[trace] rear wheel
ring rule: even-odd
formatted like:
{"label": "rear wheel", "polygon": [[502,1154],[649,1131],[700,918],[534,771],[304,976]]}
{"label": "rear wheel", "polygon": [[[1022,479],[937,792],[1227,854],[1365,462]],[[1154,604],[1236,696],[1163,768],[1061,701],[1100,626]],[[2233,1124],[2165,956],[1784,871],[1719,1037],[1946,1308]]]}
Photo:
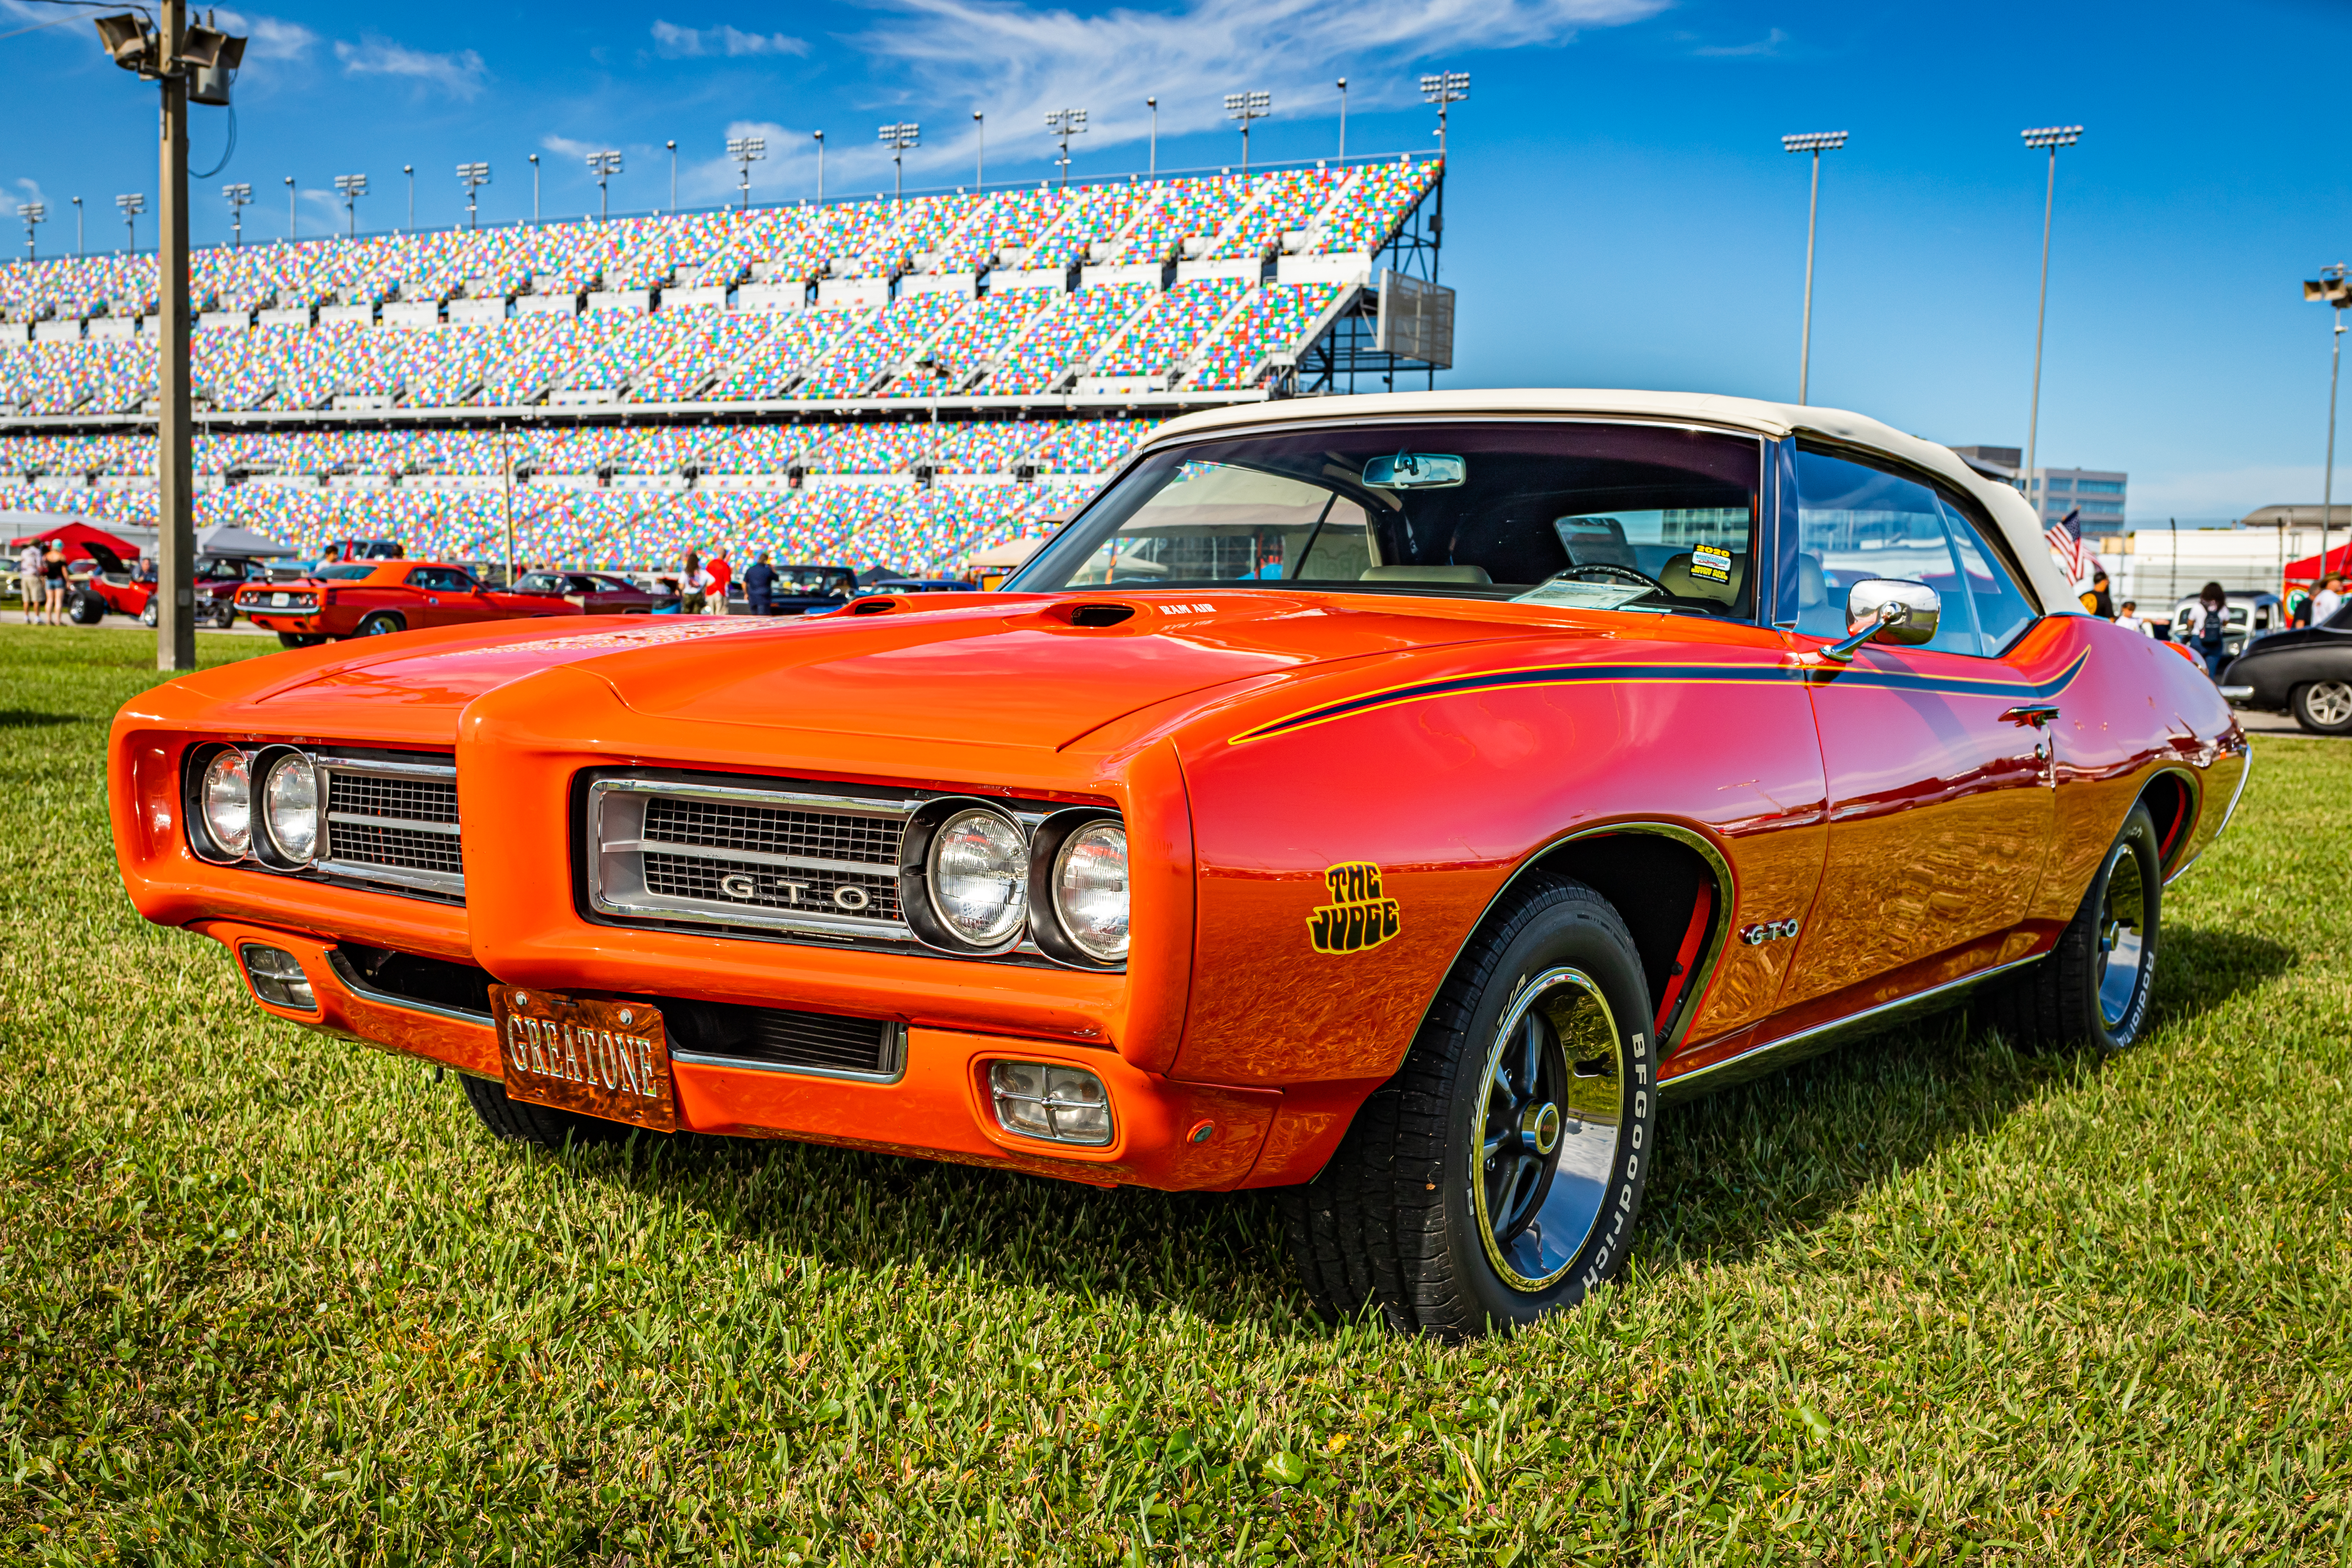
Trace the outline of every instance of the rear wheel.
{"label": "rear wheel", "polygon": [[97,625],[102,621],[107,611],[106,602],[94,592],[84,590],[78,593],[70,602],[68,611],[68,618],[76,624],[86,626]]}
{"label": "rear wheel", "polygon": [[666,1137],[631,1125],[508,1098],[500,1081],[462,1074],[459,1079],[468,1103],[487,1129],[502,1139],[528,1142],[557,1152],[568,1146],[610,1145],[623,1142],[634,1132],[651,1138]]}
{"label": "rear wheel", "polygon": [[2011,979],[1992,998],[1992,1020],[2023,1047],[2041,1047],[2089,1043],[2105,1050],[2120,1050],[2137,1043],[2146,1030],[2159,945],[2163,878],[2158,829],[2145,803],[2135,805],[2095,876],[2075,915],[2051,952]]}
{"label": "rear wheel", "polygon": [[301,648],[312,647],[322,643],[327,639],[321,635],[281,632],[277,635],[281,646],[289,648]]}
{"label": "rear wheel", "polygon": [[157,598],[152,595],[141,611],[138,618],[142,626],[151,628],[158,626],[160,616],[160,605]]}
{"label": "rear wheel", "polygon": [[1519,1326],[1575,1303],[1624,1266],[1654,1139],[1655,1109],[1648,992],[1634,943],[1617,912],[1589,886],[1561,879],[1532,887],[1475,936],[1446,983],[1397,1076],[1365,1102],[1329,1164],[1312,1184],[1286,1193],[1292,1249],[1307,1288],[1328,1312],[1348,1316],[1372,1305],[1392,1329],[1450,1339]]}
{"label": "rear wheel", "polygon": [[2352,680],[2322,680],[2297,686],[2290,695],[2291,712],[2300,727],[2309,732],[2330,735],[2352,734]]}
{"label": "rear wheel", "polygon": [[370,637],[395,634],[404,629],[404,621],[394,612],[380,611],[369,615],[360,621],[352,635],[355,637]]}

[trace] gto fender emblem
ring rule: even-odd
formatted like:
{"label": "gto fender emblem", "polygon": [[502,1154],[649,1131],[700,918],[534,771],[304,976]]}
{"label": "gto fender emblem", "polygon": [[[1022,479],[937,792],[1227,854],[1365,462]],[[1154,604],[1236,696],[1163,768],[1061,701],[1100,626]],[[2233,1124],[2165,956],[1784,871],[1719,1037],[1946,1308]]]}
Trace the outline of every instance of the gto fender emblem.
{"label": "gto fender emblem", "polygon": [[1766,942],[1793,939],[1800,933],[1800,921],[1790,919],[1748,925],[1740,929],[1738,934],[1741,942],[1749,945],[1758,945]]}
{"label": "gto fender emblem", "polygon": [[1331,866],[1322,874],[1332,902],[1313,910],[1307,920],[1312,948],[1318,952],[1341,954],[1365,951],[1395,937],[1402,926],[1398,900],[1383,896],[1380,868],[1370,862],[1352,862]]}

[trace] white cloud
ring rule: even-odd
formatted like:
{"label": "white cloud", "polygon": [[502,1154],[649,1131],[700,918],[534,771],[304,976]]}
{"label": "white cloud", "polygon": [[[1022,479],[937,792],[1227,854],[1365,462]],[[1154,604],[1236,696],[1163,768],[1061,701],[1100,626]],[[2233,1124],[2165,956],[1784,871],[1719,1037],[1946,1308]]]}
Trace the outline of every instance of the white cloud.
{"label": "white cloud", "polygon": [[1765,38],[1740,45],[1700,47],[1693,51],[1695,55],[1704,58],[1747,58],[1777,56],[1782,44],[1788,41],[1788,36],[1781,28],[1770,28]]}
{"label": "white cloud", "polygon": [[727,24],[707,28],[685,27],[657,19],[650,26],[657,54],[671,58],[719,57],[805,56],[811,47],[805,40],[780,33],[762,34],[745,31]]}
{"label": "white cloud", "polygon": [[457,98],[469,100],[480,93],[488,74],[480,55],[470,49],[448,53],[423,51],[370,34],[359,45],[338,39],[333,47],[348,75],[404,78],[438,88]]}
{"label": "white cloud", "polygon": [[271,16],[225,10],[218,13],[218,24],[225,31],[247,37],[246,60],[304,59],[319,42],[319,36],[302,24]]}
{"label": "white cloud", "polygon": [[[18,215],[25,205],[45,201],[40,186],[35,179],[20,177],[11,182],[15,190],[0,190],[0,213],[13,218]],[[47,215],[51,221],[58,216],[53,210]]]}
{"label": "white cloud", "polygon": [[[1334,116],[1339,107],[1333,78],[1350,74],[1353,109],[1388,109],[1416,102],[1415,75],[1475,51],[1569,42],[1580,29],[1639,23],[1665,10],[1671,0],[1369,0],[1348,5],[1327,0],[1195,0],[1168,12],[1118,9],[1095,15],[1024,6],[1005,0],[882,0],[904,20],[867,31],[854,41],[873,58],[903,73],[909,102],[964,103],[988,111],[991,146],[1034,153],[1044,146],[1043,115],[1064,106],[1090,110],[1090,131],[1073,152],[1144,139],[1151,121],[1144,99],[1157,96],[1161,135],[1223,129],[1223,94],[1244,88],[1272,92],[1276,115]],[[967,111],[960,107],[946,118],[957,130],[914,157],[933,166],[968,163],[972,135]],[[863,148],[845,163],[862,171],[887,159]]]}

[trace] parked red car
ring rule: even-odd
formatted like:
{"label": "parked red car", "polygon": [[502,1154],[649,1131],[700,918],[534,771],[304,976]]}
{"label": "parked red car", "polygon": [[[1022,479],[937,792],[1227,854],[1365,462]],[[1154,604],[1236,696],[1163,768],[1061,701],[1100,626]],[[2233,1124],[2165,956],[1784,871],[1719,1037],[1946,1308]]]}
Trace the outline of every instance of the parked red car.
{"label": "parked red car", "polygon": [[515,618],[582,615],[583,606],[556,594],[493,590],[461,566],[446,563],[395,561],[333,563],[321,567],[310,578],[287,583],[247,585],[236,595],[236,608],[260,628],[276,632],[284,645],[296,648],[338,639]]}
{"label": "parked red car", "polygon": [[[153,626],[158,619],[155,603],[156,566],[151,559],[129,563],[104,546],[86,540],[82,544],[96,570],[73,576],[74,591],[68,600],[68,616],[79,624],[96,625],[110,612],[137,618],[143,626]],[[246,584],[267,580],[267,564],[249,557],[198,556],[194,567],[197,625],[229,628],[235,618],[234,596]]]}
{"label": "parked red car", "polygon": [[516,582],[513,591],[516,595],[561,597],[588,614],[649,614],[664,598],[616,574],[587,572],[539,571],[523,574]]}

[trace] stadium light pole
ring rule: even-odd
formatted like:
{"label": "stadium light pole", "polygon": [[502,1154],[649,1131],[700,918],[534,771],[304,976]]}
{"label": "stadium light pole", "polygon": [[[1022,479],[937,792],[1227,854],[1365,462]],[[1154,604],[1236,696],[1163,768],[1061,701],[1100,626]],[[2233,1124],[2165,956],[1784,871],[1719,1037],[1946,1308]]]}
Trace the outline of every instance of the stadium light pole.
{"label": "stadium light pole", "polygon": [[1451,104],[1466,100],[1469,95],[1471,79],[1468,73],[1460,71],[1423,74],[1419,79],[1419,89],[1425,102],[1434,104],[1439,110],[1438,130],[1441,163],[1447,157],[1448,113]]}
{"label": "stadium light pole", "polygon": [[541,215],[541,161],[538,153],[527,153],[527,161],[530,167],[532,184],[532,216],[534,223],[539,221]]}
{"label": "stadium light pole", "polygon": [[817,149],[816,201],[820,205],[824,200],[824,180],[825,132],[820,129],[812,132]]}
{"label": "stadium light pole", "polygon": [[2336,426],[2337,383],[2345,323],[2344,310],[2352,303],[2352,283],[2347,283],[2347,266],[2341,263],[2321,268],[2320,279],[2304,281],[2303,293],[2305,301],[2325,302],[2333,307],[2331,369],[2326,461],[2318,563],[2318,581],[2323,586],[2326,581],[2332,507],[2333,458]]}
{"label": "stadium light pole", "polygon": [[76,255],[79,257],[85,254],[82,220],[83,213],[83,200],[79,195],[69,198],[74,210],[76,221]]}
{"label": "stadium light pole", "polygon": [[1346,156],[1346,128],[1347,124],[1349,79],[1344,76],[1338,79],[1336,84],[1340,95],[1340,103],[1338,157],[1343,161]]}
{"label": "stadium light pole", "polygon": [[232,205],[233,247],[241,248],[242,208],[253,200],[250,184],[239,182],[223,186],[223,197]]}
{"label": "stadium light pole", "polygon": [[971,114],[975,126],[977,143],[975,176],[975,188],[984,185],[985,121],[983,111],[973,110]]}
{"label": "stadium light pole", "polygon": [[877,129],[877,141],[892,150],[894,167],[894,204],[903,206],[903,151],[919,144],[919,125],[916,122],[885,123]]}
{"label": "stadium light pole", "polygon": [[289,200],[289,237],[290,242],[299,238],[299,227],[297,205],[297,183],[294,175],[284,176]]}
{"label": "stadium light pole", "polygon": [[2038,431],[2039,385],[2042,367],[2046,306],[2048,269],[2053,211],[2056,154],[2059,148],[2076,144],[2084,130],[2083,125],[2029,128],[2020,133],[2028,149],[2047,149],[2049,155],[2034,362],[2023,486],[2038,521],[2043,521],[2043,504],[2032,499]]}
{"label": "stadium light pole", "polygon": [[[467,192],[468,226],[476,230],[478,226],[477,192],[480,186],[491,182],[491,168],[488,163],[477,161],[459,163],[457,167],[457,178]],[[536,186],[536,155],[532,156]],[[533,212],[536,217],[536,200]]]}
{"label": "stadium light pole", "polygon": [[765,157],[764,137],[737,137],[728,139],[726,145],[728,156],[740,165],[740,183],[741,210],[748,212],[750,175],[751,163]]}
{"label": "stadium light pole", "polygon": [[1241,173],[1245,181],[1248,174],[1251,126],[1254,121],[1270,115],[1270,93],[1262,89],[1224,95],[1223,105],[1226,116],[1240,122],[1242,143]]}
{"label": "stadium light pole", "polygon": [[403,172],[407,184],[405,232],[415,232],[415,170],[413,164],[403,164]]}
{"label": "stadium light pole", "polygon": [[1156,149],[1158,100],[1156,95],[1148,97],[1145,101],[1150,115],[1149,158],[1149,177],[1156,179]]}
{"label": "stadium light pole", "polygon": [[1784,135],[1781,139],[1786,153],[1810,152],[1812,160],[1801,339],[1801,358],[1798,404],[1807,403],[1809,378],[1810,325],[1814,269],[1815,240],[1822,152],[1842,149],[1850,132],[1843,132]]}
{"label": "stadium light pole", "polygon": [[45,204],[37,201],[23,204],[19,208],[19,215],[25,223],[28,262],[36,258],[36,226],[46,221],[47,216]]}
{"label": "stadium light pole", "polygon": [[335,187],[345,195],[347,209],[347,238],[355,238],[355,205],[357,198],[367,194],[369,186],[368,175],[362,174],[336,175],[334,179]]}
{"label": "stadium light pole", "polygon": [[128,237],[126,244],[127,251],[135,252],[135,219],[146,209],[142,193],[118,194],[114,203],[124,214]]}
{"label": "stadium light pole", "polygon": [[[1088,111],[1084,109],[1066,109],[1047,113],[1045,118],[1050,133],[1058,136],[1060,147],[1059,160],[1062,185],[1066,190],[1070,164],[1069,151],[1070,137],[1087,132]],[[1156,151],[1153,169],[1156,175]]]}
{"label": "stadium light pole", "polygon": [[677,141],[672,139],[666,142],[666,147],[669,154],[670,163],[670,187],[668,210],[673,215],[677,212]]}
{"label": "stadium light pole", "polygon": [[589,153],[584,160],[587,167],[596,174],[600,191],[600,221],[609,220],[608,182],[611,175],[622,172],[624,167],[623,154],[614,149]]}

